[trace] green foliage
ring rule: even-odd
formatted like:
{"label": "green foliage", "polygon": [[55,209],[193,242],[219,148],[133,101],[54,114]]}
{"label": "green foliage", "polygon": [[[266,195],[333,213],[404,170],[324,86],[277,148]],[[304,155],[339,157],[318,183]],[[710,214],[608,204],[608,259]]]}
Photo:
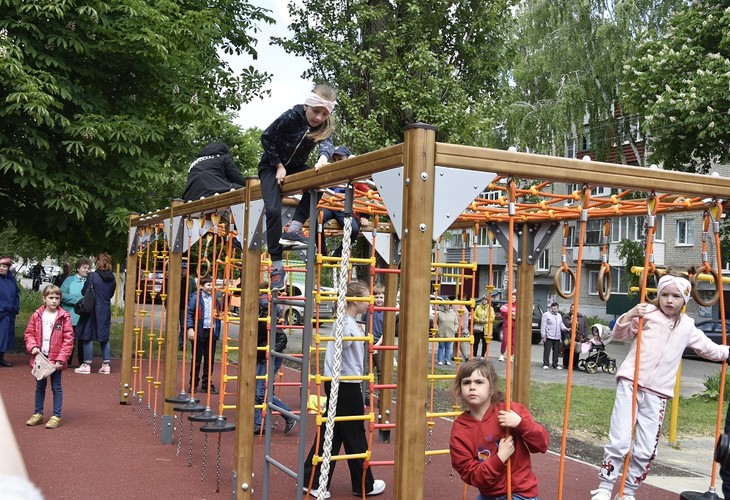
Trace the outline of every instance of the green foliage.
{"label": "green foliage", "polygon": [[645,248],[642,242],[623,239],[616,247],[617,254],[624,263],[626,272],[623,278],[628,288],[639,286],[639,276],[631,272],[631,268],[635,266],[643,267],[645,262]]}
{"label": "green foliage", "polygon": [[0,172],[5,180],[0,187],[0,222],[13,224],[18,232],[54,242],[60,250],[89,253],[124,245],[129,212],[144,212],[166,206],[181,193],[190,160],[208,139],[238,140],[243,134],[230,124],[230,113],[258,94],[269,76],[250,68],[236,75],[221,58],[221,53],[255,53],[253,35],[259,30],[256,23],[272,21],[261,8],[235,0],[217,2],[166,0],[115,0],[27,2],[23,0],[0,0],[0,141]]}
{"label": "green foliage", "polygon": [[368,151],[402,141],[404,126],[423,121],[439,128],[438,140],[483,145],[490,141],[495,123],[493,109],[503,67],[508,57],[507,37],[512,18],[509,11],[512,1],[436,0],[305,0],[297,3],[290,2],[293,38],[277,40],[287,51],[307,57],[311,65],[305,76],[318,81],[330,81],[338,90],[338,142],[348,143],[355,151]]}
{"label": "green foliage", "polygon": [[[719,370],[713,374],[705,377],[704,385],[706,390],[703,393],[695,395],[708,401],[718,401],[719,399],[721,384],[721,372]],[[724,397],[727,398],[730,393],[730,377],[726,377],[724,382]]]}
{"label": "green foliage", "polygon": [[624,65],[625,74],[622,87],[625,94],[626,107],[632,112],[646,115],[645,127],[652,140],[651,160],[670,169],[706,173],[713,163],[726,163],[730,158],[727,136],[730,125],[730,115],[726,112],[730,107],[727,84],[730,73],[730,45],[727,34],[730,29],[730,14],[726,3],[701,0],[684,4],[669,21],[658,38],[647,36],[637,48],[634,58]]}
{"label": "green foliage", "polygon": [[[655,2],[650,0],[626,2],[531,0],[520,4],[517,13],[518,22],[514,38],[519,56],[509,77],[504,119],[507,141],[520,149],[561,156],[565,154],[566,143],[576,142],[577,149],[582,149],[583,140],[599,159],[607,159],[617,136],[628,140],[635,153],[639,153],[630,130],[636,118],[613,112],[622,103],[618,91],[622,77],[621,64],[635,52],[637,39],[644,31],[655,32],[680,1]],[[616,162],[626,163],[622,150],[618,147],[620,156],[611,159]]]}

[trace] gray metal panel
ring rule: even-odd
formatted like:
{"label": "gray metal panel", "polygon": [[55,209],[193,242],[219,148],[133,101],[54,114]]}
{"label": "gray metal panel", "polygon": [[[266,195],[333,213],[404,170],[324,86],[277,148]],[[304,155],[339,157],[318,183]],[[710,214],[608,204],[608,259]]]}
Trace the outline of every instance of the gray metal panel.
{"label": "gray metal panel", "polygon": [[437,166],[435,168],[434,193],[434,225],[432,231],[432,238],[435,242],[457,219],[466,208],[489,184],[497,175],[493,173]]}
{"label": "gray metal panel", "polygon": [[403,220],[402,222],[403,188],[404,184],[403,177],[404,168],[401,166],[382,172],[375,173],[371,176],[376,185],[387,211],[394,229],[400,240],[402,236]]}

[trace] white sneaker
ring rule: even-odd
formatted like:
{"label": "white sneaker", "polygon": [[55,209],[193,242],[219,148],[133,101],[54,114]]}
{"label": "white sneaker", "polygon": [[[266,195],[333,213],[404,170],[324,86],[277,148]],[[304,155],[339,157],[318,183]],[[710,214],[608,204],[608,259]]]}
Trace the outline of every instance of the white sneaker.
{"label": "white sneaker", "polygon": [[556,369],[561,370],[563,369],[562,365],[558,365],[556,368]]}
{"label": "white sneaker", "polygon": [[548,365],[543,365],[543,370],[547,370],[549,369]]}
{"label": "white sneaker", "polygon": [[[365,495],[368,496],[376,496],[381,494],[385,490],[386,486],[385,482],[382,480],[374,480],[373,489]],[[361,496],[361,495],[353,492],[353,495],[357,496]]]}
{"label": "white sneaker", "polygon": [[[318,491],[317,489],[312,489],[310,490],[305,486],[304,485],[303,490],[306,495],[307,491],[311,496],[316,498],[319,496]],[[331,495],[329,491],[325,491],[324,497],[325,499],[329,499]]]}
{"label": "white sneaker", "polygon": [[611,491],[605,489],[599,488],[595,490],[593,490],[590,492],[593,496],[592,495],[591,500],[611,500]]}
{"label": "white sneaker", "polygon": [[498,359],[500,361],[504,361],[505,359],[504,355],[500,355]]}
{"label": "white sneaker", "polygon": [[437,365],[438,364],[439,365],[443,365],[444,363],[442,361],[438,361]]}

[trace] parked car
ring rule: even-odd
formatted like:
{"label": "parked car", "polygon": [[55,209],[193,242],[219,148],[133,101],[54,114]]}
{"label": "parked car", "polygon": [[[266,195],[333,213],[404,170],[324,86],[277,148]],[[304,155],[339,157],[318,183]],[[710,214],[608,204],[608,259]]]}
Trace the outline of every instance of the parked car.
{"label": "parked car", "polygon": [[[304,285],[299,283],[294,283],[287,286],[285,290],[280,293],[280,297],[288,302],[286,304],[282,304],[284,317],[284,322],[289,325],[303,325],[305,313],[304,309],[305,293]],[[336,301],[326,300],[322,300],[319,304],[319,318],[324,319],[333,318],[336,307]],[[336,297],[334,288],[321,286],[320,290],[323,295],[331,295]],[[316,310],[312,315],[316,318]]]}
{"label": "parked car", "polygon": [[[532,310],[531,333],[531,344],[539,344],[541,340],[540,322],[542,317],[543,311],[540,305],[534,303]],[[496,340],[501,340],[502,328],[503,319],[500,310],[503,305],[506,304],[506,300],[496,299],[492,299],[492,306],[495,312],[495,318],[493,326],[493,338]]]}
{"label": "parked car", "polygon": [[[698,322],[694,325],[703,332],[707,337],[718,345],[722,345],[722,323],[718,318],[713,320],[707,320]],[[699,359],[703,360],[706,359],[701,357],[691,348],[686,348],[682,356],[684,358]],[[726,333],[730,336],[730,320],[726,320]]]}
{"label": "parked car", "polygon": [[51,265],[49,266],[44,266],[45,274],[42,279],[47,282],[53,282],[56,276],[58,276],[62,271],[61,266]]}

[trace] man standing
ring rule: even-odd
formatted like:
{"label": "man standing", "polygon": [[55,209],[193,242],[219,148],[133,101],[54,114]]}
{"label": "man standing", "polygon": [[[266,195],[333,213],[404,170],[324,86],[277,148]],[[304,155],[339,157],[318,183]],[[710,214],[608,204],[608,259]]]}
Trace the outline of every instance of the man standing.
{"label": "man standing", "polygon": [[547,370],[549,366],[550,351],[552,350],[552,366],[555,370],[564,368],[558,364],[558,351],[559,345],[562,340],[562,332],[567,330],[563,322],[562,317],[559,312],[558,303],[554,302],[550,305],[549,310],[543,313],[541,321],[541,334],[544,345],[543,360],[543,369]]}
{"label": "man standing", "polygon": [[[577,370],[580,353],[578,347],[583,342],[587,340],[587,321],[585,317],[582,313],[578,312],[576,316],[576,347],[573,356],[573,368]],[[563,359],[563,367],[567,369],[569,365],[570,352],[570,339],[572,324],[572,318],[574,311],[574,305],[571,305],[569,314],[564,318],[563,322],[567,329],[567,331],[564,335],[568,341],[563,343],[565,344]]]}

